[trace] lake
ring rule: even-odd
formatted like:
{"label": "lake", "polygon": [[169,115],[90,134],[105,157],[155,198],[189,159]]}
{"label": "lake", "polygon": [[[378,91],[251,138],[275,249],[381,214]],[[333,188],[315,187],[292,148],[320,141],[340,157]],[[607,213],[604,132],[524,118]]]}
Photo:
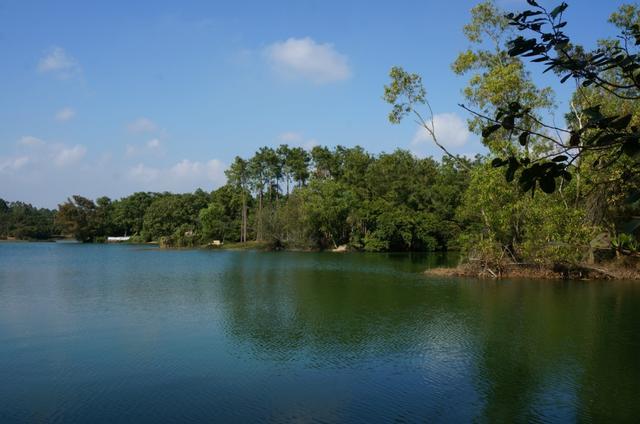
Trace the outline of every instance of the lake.
{"label": "lake", "polygon": [[165,250],[144,246],[47,243],[0,243],[0,422],[85,422],[89,423],[142,422],[455,422],[484,421],[515,422],[636,421],[640,415],[640,284],[631,282],[497,281],[433,278],[421,274],[425,268],[453,262],[442,255]]}

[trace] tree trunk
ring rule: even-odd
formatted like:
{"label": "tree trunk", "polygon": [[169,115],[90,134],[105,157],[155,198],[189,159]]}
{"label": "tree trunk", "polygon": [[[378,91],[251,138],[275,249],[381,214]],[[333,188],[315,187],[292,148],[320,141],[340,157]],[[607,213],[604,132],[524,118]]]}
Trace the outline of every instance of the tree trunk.
{"label": "tree trunk", "polygon": [[256,241],[260,241],[262,238],[262,211],[263,195],[262,191],[260,191],[259,196],[259,202],[258,223],[258,227],[256,233]]}
{"label": "tree trunk", "polygon": [[242,214],[241,235],[241,242],[244,243],[248,240],[246,238],[247,234],[247,214],[246,195],[246,191],[245,193],[243,189],[243,195]]}

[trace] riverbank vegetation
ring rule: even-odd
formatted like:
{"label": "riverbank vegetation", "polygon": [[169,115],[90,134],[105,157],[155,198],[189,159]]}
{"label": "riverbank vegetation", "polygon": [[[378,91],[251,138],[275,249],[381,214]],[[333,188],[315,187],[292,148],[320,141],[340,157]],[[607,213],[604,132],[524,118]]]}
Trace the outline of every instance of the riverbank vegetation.
{"label": "riverbank vegetation", "polygon": [[0,199],[0,240],[6,239],[29,240],[41,240],[54,238],[56,234],[60,234],[60,230],[55,223],[55,219],[56,211],[44,208],[38,208],[23,202],[10,202]]}
{"label": "riverbank vegetation", "polygon": [[176,247],[201,246],[217,239],[225,243],[255,241],[259,245],[277,249],[333,249],[346,244],[350,249],[372,251],[430,251],[457,248],[464,225],[456,213],[470,180],[469,170],[476,163],[465,159],[463,167],[455,161],[447,159],[438,162],[430,158],[420,159],[405,151],[372,155],[360,147],[348,148],[340,146],[333,149],[316,146],[310,152],[282,145],[275,149],[264,147],[249,159],[236,158],[227,172],[229,183],[210,193],[200,190],[186,194],[156,193],[137,193],[115,201],[102,197],[95,201],[76,195],[59,206],[55,222],[80,241],[100,241],[111,235],[131,235],[135,241],[159,241],[163,246]]}
{"label": "riverbank vegetation", "polygon": [[[563,3],[554,8],[546,9],[533,0],[528,0],[529,9],[519,13],[507,13],[488,0],[473,8],[471,21],[463,29],[471,48],[460,53],[452,65],[454,73],[468,78],[462,108],[471,113],[470,129],[478,134],[489,152],[471,171],[470,182],[456,215],[466,224],[461,244],[465,249],[465,264],[459,271],[465,275],[509,275],[526,268],[533,275],[540,270],[559,269],[560,275],[587,269],[584,265],[615,259],[612,267],[638,269],[638,229],[640,225],[640,78],[640,62],[637,54],[640,41],[640,12],[637,5],[623,5],[608,19],[618,33],[617,37],[600,41],[594,51],[575,44],[565,33],[567,4]],[[420,76],[395,67],[391,73],[392,82],[385,88],[385,99],[394,106],[389,119],[396,124],[412,113],[449,157],[454,157],[439,142],[431,119],[432,113]],[[575,91],[563,113],[565,125],[555,123],[556,102],[551,88],[536,86],[531,74],[542,62],[562,82],[575,81]],[[532,66],[527,66],[523,60],[532,60]],[[611,273],[600,268],[601,274]]]}
{"label": "riverbank vegetation", "polygon": [[[412,113],[444,153],[442,161],[416,157],[406,150],[371,155],[361,147],[315,147],[309,151],[286,145],[260,148],[251,158],[236,157],[226,172],[228,183],[210,193],[200,190],[185,194],[139,192],[115,201],[103,196],[94,201],[77,195],[60,205],[57,211],[33,210],[24,205],[0,203],[5,236],[38,237],[61,231],[83,242],[102,241],[109,235],[131,235],[133,241],[157,241],[167,247],[203,246],[215,240],[240,246],[249,244],[275,249],[345,249],[371,251],[409,251],[462,250],[465,275],[514,275],[514,269],[555,270],[563,276],[593,268],[595,263],[606,261],[633,274],[638,269],[640,216],[640,65],[636,51],[640,41],[640,12],[637,6],[622,6],[608,18],[620,37],[603,40],[591,51],[574,44],[564,32],[566,3],[548,11],[533,1],[527,1],[532,10],[510,15],[488,0],[472,8],[470,22],[462,29],[470,47],[459,54],[451,70],[467,80],[462,108],[470,112],[469,128],[481,138],[487,152],[472,159],[451,155],[439,140],[421,77],[396,66],[391,71],[391,82],[385,87],[384,99],[393,106],[388,119],[396,124]],[[557,101],[551,88],[537,86],[532,76],[541,62],[563,82],[574,80],[577,87],[556,126]],[[600,272],[612,274],[610,268],[599,268]]]}

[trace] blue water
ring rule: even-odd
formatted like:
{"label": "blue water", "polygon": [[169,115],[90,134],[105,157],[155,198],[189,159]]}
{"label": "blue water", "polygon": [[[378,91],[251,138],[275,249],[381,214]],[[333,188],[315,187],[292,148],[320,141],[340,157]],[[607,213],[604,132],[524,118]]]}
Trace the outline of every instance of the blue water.
{"label": "blue water", "polygon": [[640,284],[629,282],[482,281],[425,277],[420,271],[448,261],[438,255],[405,255],[166,250],[143,246],[42,243],[0,243],[0,422],[333,422],[499,422],[635,421],[640,412]]}

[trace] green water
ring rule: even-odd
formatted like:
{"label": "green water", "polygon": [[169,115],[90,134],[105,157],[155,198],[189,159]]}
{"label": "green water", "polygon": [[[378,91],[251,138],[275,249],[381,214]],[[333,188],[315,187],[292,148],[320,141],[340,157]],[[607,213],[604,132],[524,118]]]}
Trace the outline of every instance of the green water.
{"label": "green water", "polygon": [[445,256],[411,255],[206,251],[164,251],[148,247],[65,244],[26,244],[0,243],[0,422],[353,422],[576,422],[634,422],[640,414],[640,284],[629,282],[482,281],[425,277],[420,271],[447,262]]}

